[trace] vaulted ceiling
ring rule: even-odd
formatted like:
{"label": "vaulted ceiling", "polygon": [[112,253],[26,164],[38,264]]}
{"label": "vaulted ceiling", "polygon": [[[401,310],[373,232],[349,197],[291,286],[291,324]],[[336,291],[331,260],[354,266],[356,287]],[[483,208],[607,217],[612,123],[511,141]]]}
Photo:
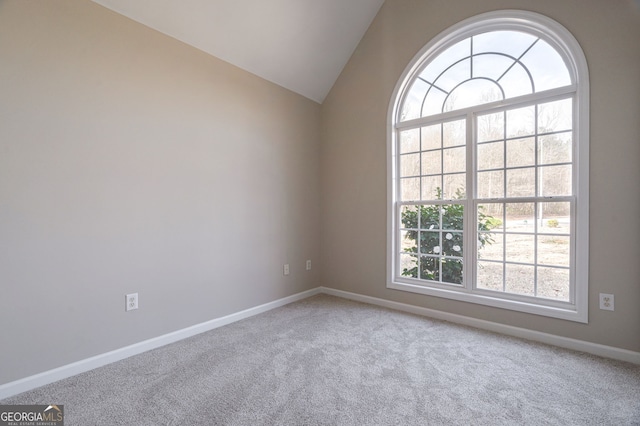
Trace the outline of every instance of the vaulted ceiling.
{"label": "vaulted ceiling", "polygon": [[385,0],[134,0],[92,0],[99,4],[272,82],[320,103],[321,104]]}

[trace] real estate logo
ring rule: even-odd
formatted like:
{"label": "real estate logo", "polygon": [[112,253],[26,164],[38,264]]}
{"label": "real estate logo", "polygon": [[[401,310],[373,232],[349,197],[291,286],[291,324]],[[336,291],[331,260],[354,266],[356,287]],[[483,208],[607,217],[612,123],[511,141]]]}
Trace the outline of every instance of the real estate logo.
{"label": "real estate logo", "polygon": [[64,405],[0,405],[0,426],[64,426]]}

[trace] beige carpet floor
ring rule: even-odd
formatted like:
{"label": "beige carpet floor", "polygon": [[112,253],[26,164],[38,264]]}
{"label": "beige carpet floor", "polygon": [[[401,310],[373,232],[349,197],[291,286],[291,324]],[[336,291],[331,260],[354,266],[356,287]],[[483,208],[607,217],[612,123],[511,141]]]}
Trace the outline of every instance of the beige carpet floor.
{"label": "beige carpet floor", "polygon": [[640,366],[605,359],[325,295],[320,295],[163,347],[5,400],[1,404],[64,404],[67,425],[640,425]]}

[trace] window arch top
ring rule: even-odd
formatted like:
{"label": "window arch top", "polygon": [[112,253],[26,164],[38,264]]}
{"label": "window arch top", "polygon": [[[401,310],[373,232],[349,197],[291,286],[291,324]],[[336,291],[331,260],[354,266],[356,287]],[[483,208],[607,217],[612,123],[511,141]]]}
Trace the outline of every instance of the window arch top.
{"label": "window arch top", "polygon": [[439,53],[433,51],[428,53],[407,85],[407,90],[402,99],[399,118],[400,122],[462,109],[491,102],[503,100],[568,86],[574,83],[573,73],[568,66],[562,51],[554,47],[550,43],[534,33],[521,29],[498,29],[472,35],[458,41],[440,46]]}

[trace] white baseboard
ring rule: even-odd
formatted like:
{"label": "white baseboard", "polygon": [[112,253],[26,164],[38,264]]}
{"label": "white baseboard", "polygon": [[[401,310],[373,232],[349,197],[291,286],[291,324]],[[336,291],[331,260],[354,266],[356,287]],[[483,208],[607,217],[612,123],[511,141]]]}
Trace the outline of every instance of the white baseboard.
{"label": "white baseboard", "polygon": [[636,352],[604,345],[583,341],[531,330],[473,318],[445,312],[387,300],[343,291],[325,287],[321,287],[320,292],[343,298],[393,309],[459,324],[520,338],[608,358],[636,364],[640,364],[640,352]]}
{"label": "white baseboard", "polygon": [[361,302],[469,326],[499,333],[609,358],[633,363],[640,364],[640,353],[627,350],[554,335],[449,313],[354,293],[347,292],[326,287],[319,287],[314,289],[300,293],[180,330],[76,362],[15,381],[0,385],[0,400],[115,362],[225,325],[260,314],[279,307],[322,293]]}
{"label": "white baseboard", "polygon": [[0,400],[16,395],[23,392],[91,370],[174,342],[268,311],[309,297],[321,293],[321,287],[310,290],[222,317],[218,318],[183,329],[102,354],[8,383],[0,385]]}

